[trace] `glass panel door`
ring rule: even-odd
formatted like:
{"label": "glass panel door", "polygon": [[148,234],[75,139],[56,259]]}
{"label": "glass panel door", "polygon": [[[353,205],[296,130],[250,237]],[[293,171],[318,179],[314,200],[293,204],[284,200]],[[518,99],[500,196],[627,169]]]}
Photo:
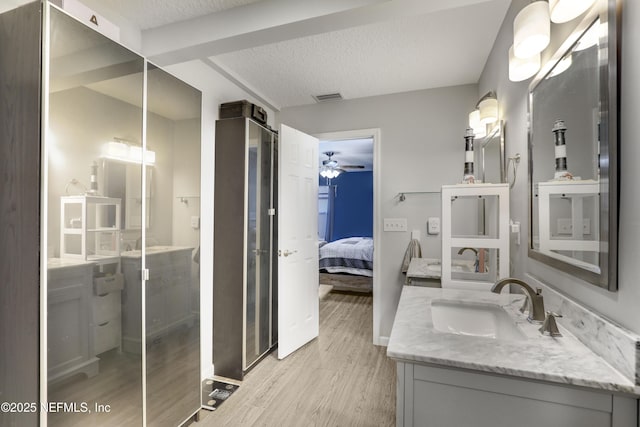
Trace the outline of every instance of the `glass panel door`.
{"label": "glass panel door", "polygon": [[245,369],[249,367],[262,355],[268,350],[270,344],[271,310],[270,276],[271,276],[271,217],[268,212],[271,207],[271,162],[272,162],[270,133],[252,121],[248,120],[247,198],[248,215],[247,228],[247,273],[246,306]]}
{"label": "glass panel door", "polygon": [[[57,403],[46,415],[48,426],[142,425],[142,370],[140,330],[141,324],[141,304],[139,283],[141,264],[140,251],[133,250],[140,235],[139,230],[127,230],[122,219],[124,181],[115,180],[107,189],[104,166],[109,162],[140,170],[142,165],[128,156],[142,141],[143,59],[56,9],[50,6],[50,22],[48,59],[48,106],[45,110],[45,146],[47,173],[45,186],[47,205],[44,213],[47,225],[46,320],[47,401]],[[141,179],[129,183],[141,189]]]}
{"label": "glass panel door", "polygon": [[147,424],[151,426],[180,425],[201,407],[199,290],[200,286],[199,251],[200,239],[200,184],[201,96],[200,92],[147,62],[147,129],[146,146],[143,150],[146,167],[145,193],[142,197],[146,204],[147,214],[145,233],[145,262],[150,278],[145,281],[146,389]]}

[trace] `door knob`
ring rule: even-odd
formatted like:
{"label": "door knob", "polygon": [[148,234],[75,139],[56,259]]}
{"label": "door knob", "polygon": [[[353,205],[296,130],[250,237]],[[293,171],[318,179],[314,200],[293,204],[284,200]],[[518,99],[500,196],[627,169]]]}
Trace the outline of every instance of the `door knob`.
{"label": "door knob", "polygon": [[277,255],[287,257],[292,254],[297,253],[297,250],[291,251],[290,251],[287,249],[283,250],[285,251],[279,250]]}

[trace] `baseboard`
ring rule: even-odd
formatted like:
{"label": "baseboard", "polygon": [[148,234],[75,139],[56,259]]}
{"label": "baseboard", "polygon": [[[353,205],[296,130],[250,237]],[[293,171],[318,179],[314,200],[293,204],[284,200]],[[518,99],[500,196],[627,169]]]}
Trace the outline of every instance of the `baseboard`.
{"label": "baseboard", "polygon": [[381,337],[377,337],[377,339],[374,339],[374,345],[382,346],[386,347],[388,346],[389,338],[390,337],[384,336],[379,336]]}

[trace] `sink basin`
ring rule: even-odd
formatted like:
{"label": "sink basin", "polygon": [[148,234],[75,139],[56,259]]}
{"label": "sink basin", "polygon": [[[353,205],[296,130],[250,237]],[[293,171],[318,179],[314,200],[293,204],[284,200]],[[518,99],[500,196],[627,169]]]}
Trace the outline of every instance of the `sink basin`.
{"label": "sink basin", "polygon": [[504,340],[523,340],[527,338],[506,311],[498,305],[470,302],[464,302],[448,300],[433,300],[431,305],[433,325],[436,330],[442,332]]}

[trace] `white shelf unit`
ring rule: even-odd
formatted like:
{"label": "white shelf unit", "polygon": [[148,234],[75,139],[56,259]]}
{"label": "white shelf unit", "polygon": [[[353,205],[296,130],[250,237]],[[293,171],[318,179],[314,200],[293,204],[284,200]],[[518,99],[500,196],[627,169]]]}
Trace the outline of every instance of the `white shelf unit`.
{"label": "white shelf unit", "polygon": [[[538,219],[540,252],[552,257],[564,260],[573,264],[578,264],[582,267],[594,271],[599,271],[599,266],[580,260],[576,257],[572,257],[560,254],[554,251],[599,252],[600,246],[598,221],[599,183],[593,180],[579,180],[569,181],[551,181],[538,183]],[[570,216],[571,232],[565,239],[557,235],[552,237],[552,211],[551,200],[553,196],[559,196],[571,200],[571,212]],[[584,239],[583,229],[585,205],[591,197],[596,205],[592,211],[596,216],[590,228],[595,231],[589,241]]]}
{"label": "white shelf unit", "polygon": [[61,196],[60,235],[60,258],[72,258],[96,262],[114,262],[114,258],[118,259],[120,255],[121,211],[121,199],[97,196],[79,195],[77,196]]}
{"label": "white shelf unit", "polygon": [[[441,187],[442,207],[442,247],[441,284],[442,288],[450,288],[476,290],[489,290],[494,282],[509,275],[509,188],[508,183],[502,184],[466,184],[446,185]],[[495,197],[497,201],[492,208],[488,209],[488,215],[495,217],[496,230],[491,230],[495,237],[483,235],[465,236],[454,235],[453,229],[454,223],[452,208],[452,201],[463,197]],[[452,265],[452,248],[496,249],[497,251],[488,268],[498,268],[496,272],[489,281],[490,274],[467,273],[468,279],[453,278]],[[478,221],[478,217],[469,217],[468,221]]]}

